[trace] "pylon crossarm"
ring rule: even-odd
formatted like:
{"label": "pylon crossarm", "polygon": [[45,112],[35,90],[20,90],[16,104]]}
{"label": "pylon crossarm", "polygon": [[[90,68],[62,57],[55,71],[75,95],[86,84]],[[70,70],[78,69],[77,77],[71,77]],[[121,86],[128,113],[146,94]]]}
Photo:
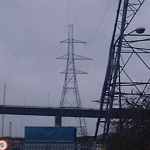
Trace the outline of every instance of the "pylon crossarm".
{"label": "pylon crossarm", "polygon": [[[91,60],[93,59],[89,58],[75,54],[74,54],[73,58],[74,56],[74,60]],[[67,54],[65,55],[64,55],[60,57],[56,58],[57,59],[68,59],[68,54]],[[71,57],[70,59],[72,59]]]}
{"label": "pylon crossarm", "polygon": [[79,43],[77,44],[81,43],[86,44],[86,42],[81,41],[73,39],[69,40],[71,39],[67,39],[60,42],[61,43]]}

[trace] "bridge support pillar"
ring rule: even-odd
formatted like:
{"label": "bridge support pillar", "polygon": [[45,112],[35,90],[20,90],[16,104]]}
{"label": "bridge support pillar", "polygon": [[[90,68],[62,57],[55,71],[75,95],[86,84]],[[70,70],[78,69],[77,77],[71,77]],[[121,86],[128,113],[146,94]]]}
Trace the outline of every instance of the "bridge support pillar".
{"label": "bridge support pillar", "polygon": [[57,126],[61,126],[61,116],[57,115],[55,117],[55,124],[56,128]]}

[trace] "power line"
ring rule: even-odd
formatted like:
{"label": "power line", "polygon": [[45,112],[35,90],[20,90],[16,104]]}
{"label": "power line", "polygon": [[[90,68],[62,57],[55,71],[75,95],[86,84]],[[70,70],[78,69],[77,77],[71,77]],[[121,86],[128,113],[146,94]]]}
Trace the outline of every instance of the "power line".
{"label": "power line", "polygon": [[88,39],[86,43],[90,42],[93,38],[99,29],[99,28],[103,21],[108,10],[111,2],[111,0],[108,2],[108,3],[106,8],[97,26],[91,37]]}
{"label": "power line", "polygon": [[77,21],[81,11],[82,6],[81,4],[77,11],[77,14],[74,20],[74,24],[73,22],[74,25]]}
{"label": "power line", "polygon": [[64,30],[62,39],[64,39],[65,33],[66,33],[66,29],[68,22],[69,15],[70,11],[69,13],[70,9],[70,6],[71,0],[68,0],[67,13],[66,17]]}

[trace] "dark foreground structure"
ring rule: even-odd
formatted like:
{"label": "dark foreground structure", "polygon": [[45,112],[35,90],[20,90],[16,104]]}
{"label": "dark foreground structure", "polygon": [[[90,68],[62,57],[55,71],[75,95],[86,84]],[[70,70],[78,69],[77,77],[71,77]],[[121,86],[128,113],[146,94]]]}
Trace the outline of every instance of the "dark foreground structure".
{"label": "dark foreground structure", "polygon": [[[139,111],[139,113],[145,112],[149,111],[150,97],[149,89],[150,85],[150,64],[149,59],[145,59],[150,53],[149,44],[150,38],[150,34],[145,34],[145,28],[141,27],[139,28],[137,24],[131,24],[134,26],[130,26],[130,24],[134,18],[145,1],[146,0],[118,0],[118,4],[116,13],[116,17],[114,23],[114,29],[112,35],[112,39],[110,45],[107,67],[103,86],[100,98],[100,103],[95,133],[95,140],[96,140],[98,133],[100,127],[103,126],[103,147],[109,147],[109,136],[113,131],[115,126],[119,126],[118,130],[121,131],[124,124],[124,120],[125,114],[122,110],[128,110],[130,106],[135,106],[135,112],[139,103],[143,103],[143,107]],[[115,118],[113,113],[114,109],[117,109],[119,113],[119,117]],[[108,110],[104,119],[103,119],[102,115],[104,110]],[[139,25],[141,22],[139,19]],[[142,66],[141,68],[138,66]]]}

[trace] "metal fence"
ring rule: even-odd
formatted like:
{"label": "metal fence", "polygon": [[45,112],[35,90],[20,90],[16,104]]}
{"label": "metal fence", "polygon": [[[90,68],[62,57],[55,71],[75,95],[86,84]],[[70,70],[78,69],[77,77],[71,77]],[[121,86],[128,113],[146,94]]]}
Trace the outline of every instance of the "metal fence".
{"label": "metal fence", "polygon": [[100,144],[97,143],[94,148],[93,141],[85,141],[69,142],[65,141],[61,142],[57,141],[58,142],[42,141],[25,141],[23,142],[17,142],[9,143],[9,147],[8,150],[97,150],[95,149],[99,150],[100,148]]}
{"label": "metal fence", "polygon": [[24,150],[73,150],[73,149],[75,146],[76,145],[72,142],[53,142],[43,141],[41,142],[37,141],[33,142],[34,141],[30,142],[25,142],[25,145]]}

